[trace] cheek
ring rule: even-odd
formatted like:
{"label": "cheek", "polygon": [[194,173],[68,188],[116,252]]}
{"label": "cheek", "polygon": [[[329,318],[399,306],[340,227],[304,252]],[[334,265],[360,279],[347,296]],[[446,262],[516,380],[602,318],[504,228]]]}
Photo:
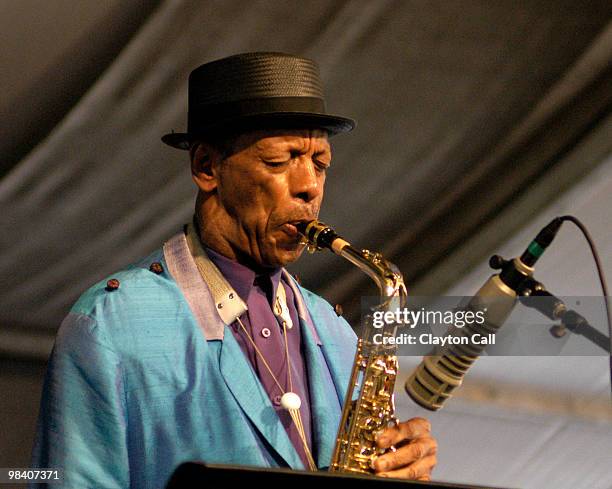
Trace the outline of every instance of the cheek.
{"label": "cheek", "polygon": [[320,206],[324,196],[326,178],[326,174],[324,173],[323,173],[319,181],[319,185],[320,191],[317,201],[318,205]]}
{"label": "cheek", "polygon": [[219,190],[219,197],[222,205],[231,216],[243,222],[250,222],[255,225],[254,221],[266,220],[266,217],[274,207],[273,203],[275,202],[273,187],[267,179],[255,178],[252,173],[245,173],[235,172],[235,174],[230,174],[221,179],[221,184]]}

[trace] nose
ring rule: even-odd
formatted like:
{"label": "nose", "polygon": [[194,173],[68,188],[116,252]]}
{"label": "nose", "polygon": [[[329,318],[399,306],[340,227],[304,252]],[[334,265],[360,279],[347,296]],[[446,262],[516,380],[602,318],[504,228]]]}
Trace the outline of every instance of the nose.
{"label": "nose", "polygon": [[296,162],[292,169],[290,177],[290,189],[292,196],[305,202],[310,202],[320,196],[323,189],[323,177],[319,175],[316,169],[315,163],[305,158]]}

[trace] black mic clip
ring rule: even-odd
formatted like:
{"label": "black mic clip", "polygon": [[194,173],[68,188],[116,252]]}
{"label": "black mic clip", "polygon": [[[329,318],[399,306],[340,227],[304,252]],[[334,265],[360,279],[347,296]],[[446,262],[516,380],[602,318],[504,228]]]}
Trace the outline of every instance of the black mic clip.
{"label": "black mic clip", "polygon": [[489,266],[493,269],[500,270],[499,275],[500,280],[508,287],[514,291],[517,295],[521,295],[519,291],[523,288],[523,284],[530,279],[533,269],[528,267],[520,260],[516,258],[508,261],[499,255],[493,255],[489,260]]}

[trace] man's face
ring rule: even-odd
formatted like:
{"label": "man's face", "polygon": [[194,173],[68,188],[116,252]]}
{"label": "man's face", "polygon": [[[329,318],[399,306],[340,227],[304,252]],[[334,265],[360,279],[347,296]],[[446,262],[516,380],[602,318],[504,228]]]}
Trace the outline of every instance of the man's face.
{"label": "man's face", "polygon": [[216,232],[231,248],[235,258],[241,261],[250,261],[260,266],[283,266],[296,260],[302,253],[304,246],[299,244],[299,235],[294,224],[299,221],[316,219],[318,215],[323,196],[326,173],[331,161],[331,151],[326,132],[319,130],[270,130],[250,132],[239,137],[233,153],[214,167],[216,199],[217,213],[221,215],[216,221]]}

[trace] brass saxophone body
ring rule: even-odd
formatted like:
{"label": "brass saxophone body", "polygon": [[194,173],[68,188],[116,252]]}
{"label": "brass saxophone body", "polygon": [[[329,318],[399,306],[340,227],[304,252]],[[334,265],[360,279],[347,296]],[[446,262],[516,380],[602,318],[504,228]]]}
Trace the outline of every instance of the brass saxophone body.
{"label": "brass saxophone body", "polygon": [[[372,462],[383,452],[376,445],[375,439],[378,432],[390,425],[396,423],[393,393],[398,367],[395,343],[386,344],[383,339],[395,335],[397,325],[384,323],[382,327],[375,327],[371,313],[365,317],[362,333],[358,341],[356,354],[344,403],[334,451],[329,470],[333,472],[373,473]],[[405,307],[406,290],[402,275],[394,265],[386,261],[380,254],[354,248],[327,225],[315,220],[299,224],[297,229],[306,237],[303,241],[311,252],[327,248],[346,259],[369,276],[379,288],[380,302],[371,310],[385,312]]]}

